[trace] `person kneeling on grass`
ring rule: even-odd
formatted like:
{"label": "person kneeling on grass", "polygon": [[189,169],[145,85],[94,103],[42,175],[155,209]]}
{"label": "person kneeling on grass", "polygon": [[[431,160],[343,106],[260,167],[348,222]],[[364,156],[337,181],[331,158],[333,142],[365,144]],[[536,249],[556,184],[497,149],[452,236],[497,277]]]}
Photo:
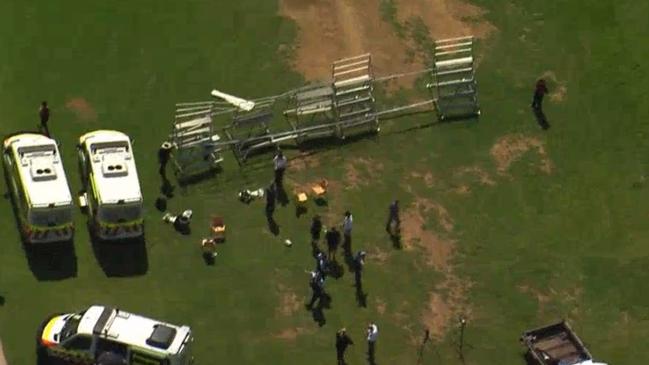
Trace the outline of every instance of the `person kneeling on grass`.
{"label": "person kneeling on grass", "polygon": [[216,238],[205,238],[201,241],[201,245],[203,252],[204,255],[210,257],[215,258],[218,254],[216,251]]}

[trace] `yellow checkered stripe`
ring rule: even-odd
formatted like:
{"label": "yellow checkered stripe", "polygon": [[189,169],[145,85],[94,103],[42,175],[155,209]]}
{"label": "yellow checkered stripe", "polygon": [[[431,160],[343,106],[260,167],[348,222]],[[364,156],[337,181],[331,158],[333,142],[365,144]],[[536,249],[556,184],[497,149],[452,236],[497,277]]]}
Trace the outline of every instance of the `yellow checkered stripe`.
{"label": "yellow checkered stripe", "polygon": [[63,360],[66,364],[75,365],[93,365],[94,361],[91,354],[78,351],[67,350],[59,346],[50,349],[50,355],[59,359]]}
{"label": "yellow checkered stripe", "polygon": [[106,228],[111,229],[124,227],[126,226],[139,225],[143,224],[144,220],[142,218],[134,220],[125,222],[115,223],[102,222],[98,222],[98,224],[100,228]]}

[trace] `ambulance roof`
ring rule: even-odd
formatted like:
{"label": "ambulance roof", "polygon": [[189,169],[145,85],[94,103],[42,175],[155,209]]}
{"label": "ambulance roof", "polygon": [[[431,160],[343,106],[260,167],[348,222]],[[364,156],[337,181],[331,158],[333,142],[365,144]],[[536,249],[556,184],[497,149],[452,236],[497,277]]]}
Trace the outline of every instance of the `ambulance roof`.
{"label": "ambulance roof", "polygon": [[59,152],[55,140],[39,134],[28,134],[15,135],[5,140],[5,147],[11,148],[27,198],[33,207],[39,208],[43,207],[64,206],[72,204],[72,198]]}
{"label": "ambulance roof", "polygon": [[128,203],[142,201],[142,196],[134,158],[129,137],[125,134],[117,131],[100,130],[85,134],[80,139],[80,143],[87,151],[90,158],[89,164],[93,174],[95,187],[101,203],[106,204]]}
{"label": "ambulance roof", "polygon": [[160,353],[175,354],[179,352],[184,342],[191,333],[189,326],[178,326],[154,320],[117,309],[103,306],[95,305],[86,310],[78,326],[78,332],[82,334],[103,336],[117,342],[146,349]]}

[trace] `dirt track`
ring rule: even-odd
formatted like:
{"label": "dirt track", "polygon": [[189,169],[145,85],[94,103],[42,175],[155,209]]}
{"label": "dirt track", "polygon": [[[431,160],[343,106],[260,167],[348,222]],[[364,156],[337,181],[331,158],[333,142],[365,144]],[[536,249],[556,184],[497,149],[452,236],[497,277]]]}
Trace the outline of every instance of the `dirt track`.
{"label": "dirt track", "polygon": [[[298,42],[292,66],[309,80],[324,80],[330,78],[331,64],[336,59],[371,52],[376,74],[380,75],[421,69],[423,62],[421,55],[412,55],[414,46],[411,35],[398,36],[394,25],[387,21],[381,11],[381,2],[386,0],[280,0],[280,14],[294,20],[298,26]],[[417,18],[421,19],[428,29],[432,39],[469,35],[485,38],[495,31],[494,27],[483,19],[485,11],[478,7],[459,0],[392,0],[397,12],[391,22],[403,25]]]}
{"label": "dirt track", "polygon": [[0,339],[0,365],[8,365],[8,364],[4,355],[3,346],[2,347],[2,342]]}

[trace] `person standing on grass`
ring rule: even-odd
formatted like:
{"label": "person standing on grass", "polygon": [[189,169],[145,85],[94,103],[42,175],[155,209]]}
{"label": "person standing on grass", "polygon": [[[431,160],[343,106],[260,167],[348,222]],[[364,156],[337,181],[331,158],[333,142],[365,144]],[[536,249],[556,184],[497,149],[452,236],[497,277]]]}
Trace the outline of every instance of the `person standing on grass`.
{"label": "person standing on grass", "polygon": [[354,256],[354,259],[355,269],[359,276],[363,269],[365,262],[366,252],[361,250],[357,252]]}
{"label": "person standing on grass", "polygon": [[378,326],[374,323],[370,323],[368,326],[367,331],[368,353],[368,357],[370,364],[375,364],[375,350],[376,342],[378,338]]}
{"label": "person standing on grass", "polygon": [[326,277],[327,272],[328,262],[326,257],[323,252],[318,252],[316,255],[316,272],[324,278],[325,277]]}
{"label": "person standing on grass", "polygon": [[312,290],[312,296],[310,301],[307,305],[308,308],[312,308],[316,301],[321,300],[323,296],[324,292],[324,276],[318,272],[312,271],[310,273],[311,277],[310,282],[310,286]]}
{"label": "person standing on grass", "polygon": [[544,79],[540,79],[536,82],[535,89],[532,105],[531,105],[534,110],[542,114],[542,104],[544,96],[548,93],[548,90]]}
{"label": "person standing on grass", "polygon": [[168,142],[164,142],[158,151],[158,158],[160,167],[159,168],[159,173],[162,178],[166,180],[166,167],[169,161],[171,154],[172,145]]}
{"label": "person standing on grass", "polygon": [[312,243],[316,243],[319,241],[322,228],[322,223],[321,219],[319,215],[315,215],[312,220],[310,230],[312,241]]}
{"label": "person standing on grass", "polygon": [[41,131],[47,135],[47,137],[50,137],[50,134],[47,123],[48,123],[50,116],[50,110],[48,106],[46,101],[43,101],[39,109],[40,125]]}
{"label": "person standing on grass", "polygon": [[274,169],[275,183],[278,188],[283,188],[283,179],[286,167],[287,167],[287,158],[283,154],[281,150],[278,150],[277,154],[273,157]]}
{"label": "person standing on grass", "polygon": [[328,251],[329,256],[330,260],[335,261],[335,255],[340,242],[340,234],[336,227],[332,227],[326,232],[325,237],[327,243]]}
{"label": "person standing on grass", "polygon": [[346,255],[351,255],[351,236],[353,223],[353,219],[352,215],[350,211],[346,211],[344,217],[342,227],[343,227],[344,243],[343,243]]}
{"label": "person standing on grass", "polygon": [[[395,234],[399,232],[400,228],[399,205],[399,200],[394,200],[389,207],[389,212],[388,219],[386,225],[386,231],[391,234]],[[395,229],[392,232],[392,224],[394,224]]]}
{"label": "person standing on grass", "polygon": [[349,345],[353,345],[353,341],[351,339],[347,334],[345,328],[341,328],[336,334],[336,340],[337,362],[338,365],[344,365],[346,364],[344,356],[346,350]]}

